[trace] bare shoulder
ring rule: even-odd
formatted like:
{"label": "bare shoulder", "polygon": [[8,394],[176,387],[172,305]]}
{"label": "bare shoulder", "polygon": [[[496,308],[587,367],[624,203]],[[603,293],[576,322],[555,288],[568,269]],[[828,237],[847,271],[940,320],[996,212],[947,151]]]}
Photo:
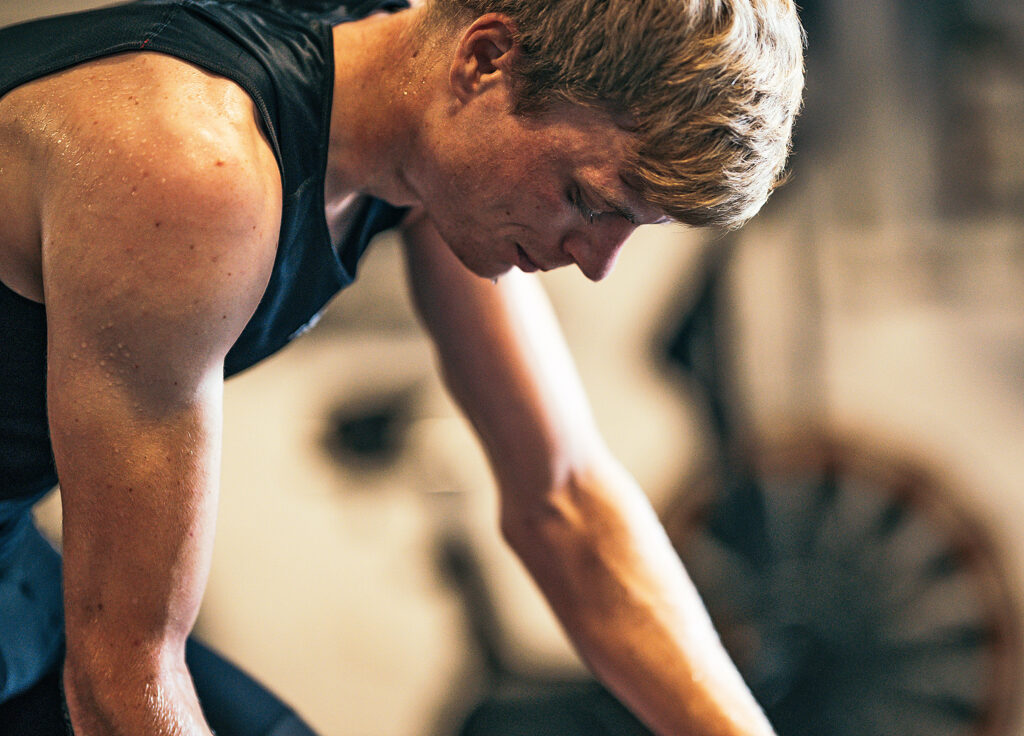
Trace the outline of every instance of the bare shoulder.
{"label": "bare shoulder", "polygon": [[40,102],[31,116],[33,157],[39,174],[40,264],[52,346],[61,341],[87,342],[101,327],[111,345],[132,343],[156,365],[165,365],[171,356],[188,356],[193,368],[212,365],[233,342],[258,304],[273,265],[280,223],[281,185],[276,162],[259,126],[251,100],[234,83],[167,56],[145,53],[116,56],[47,78],[26,93]]}
{"label": "bare shoulder", "polygon": [[41,81],[47,88],[37,90],[48,100],[36,115],[37,145],[42,145],[48,195],[55,198],[93,193],[99,187],[119,201],[135,200],[147,206],[173,202],[179,210],[185,205],[202,209],[194,215],[217,214],[219,223],[246,204],[273,205],[280,185],[276,163],[261,130],[252,101],[234,82],[206,72],[185,61],[157,53],[122,54],[83,65]]}
{"label": "bare shoulder", "polygon": [[128,53],[90,62],[24,85],[0,100],[0,140],[16,141],[15,149],[21,152],[12,170],[21,172],[26,181],[19,191],[36,227],[22,227],[19,232],[36,234],[37,242],[15,242],[8,247],[42,258],[46,243],[68,242],[71,234],[81,235],[102,219],[106,229],[119,225],[138,236],[157,227],[214,245],[232,238],[234,246],[252,248],[251,256],[272,261],[280,215],[280,175],[250,98],[234,83],[173,57],[155,53]]}

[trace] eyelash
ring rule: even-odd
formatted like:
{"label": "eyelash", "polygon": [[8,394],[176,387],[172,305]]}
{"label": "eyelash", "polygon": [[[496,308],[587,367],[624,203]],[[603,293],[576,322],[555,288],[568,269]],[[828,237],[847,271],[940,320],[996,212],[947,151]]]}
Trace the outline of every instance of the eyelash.
{"label": "eyelash", "polygon": [[584,203],[578,191],[572,191],[569,196],[569,200],[574,209],[590,224],[591,224],[604,213],[592,209]]}

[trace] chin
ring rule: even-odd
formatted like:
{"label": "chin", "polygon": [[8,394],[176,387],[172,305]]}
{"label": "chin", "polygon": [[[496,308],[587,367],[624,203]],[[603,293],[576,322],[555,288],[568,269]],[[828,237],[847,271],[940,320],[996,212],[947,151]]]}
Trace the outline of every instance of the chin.
{"label": "chin", "polygon": [[449,245],[450,249],[462,265],[472,273],[486,279],[493,280],[509,272],[512,268],[512,264],[498,262],[494,260],[482,258],[486,251],[479,246],[473,245],[466,247],[453,247]]}
{"label": "chin", "polygon": [[482,268],[474,268],[467,265],[468,269],[477,276],[493,281],[513,270],[510,265],[498,266],[493,266]]}

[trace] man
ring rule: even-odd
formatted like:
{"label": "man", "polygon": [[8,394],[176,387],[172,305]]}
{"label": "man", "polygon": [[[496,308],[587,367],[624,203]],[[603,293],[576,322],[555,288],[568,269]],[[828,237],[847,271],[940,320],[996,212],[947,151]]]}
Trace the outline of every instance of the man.
{"label": "man", "polygon": [[[557,330],[525,273],[575,264],[591,280],[604,278],[634,227],[670,219],[696,225],[738,225],[757,211],[780,176],[802,84],[801,32],[789,0],[563,0],[440,0],[392,13],[394,3],[354,2],[333,26],[296,11],[207,0],[149,1],[0,32],[5,58],[0,84],[0,313],[4,313],[0,367],[0,512],[7,568],[26,577],[6,610],[0,642],[9,677],[0,699],[20,697],[49,670],[59,672],[71,726],[76,734],[210,734],[184,656],[208,571],[216,503],[222,380],[284,346],[353,275],[372,234],[397,225],[404,234],[414,300],[437,348],[447,384],[477,430],[492,463],[502,500],[501,531],[538,583],[585,661],[605,684],[658,734],[748,735],[773,733],[718,643],[703,608],[642,493],[602,446]],[[27,524],[27,510],[59,478],[62,490],[65,654],[62,664],[56,568]]]}

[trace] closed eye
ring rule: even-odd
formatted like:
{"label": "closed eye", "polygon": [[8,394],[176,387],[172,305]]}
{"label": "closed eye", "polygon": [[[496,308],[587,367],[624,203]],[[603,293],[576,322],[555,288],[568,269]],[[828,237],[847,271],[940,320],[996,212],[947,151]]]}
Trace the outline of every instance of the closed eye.
{"label": "closed eye", "polygon": [[571,205],[589,224],[593,224],[595,220],[603,216],[610,216],[619,217],[635,225],[638,220],[629,207],[613,204],[607,201],[603,202],[606,209],[596,209],[590,205],[584,197],[578,185],[572,188],[567,196]]}
{"label": "closed eye", "polygon": [[572,207],[582,216],[584,220],[591,224],[604,213],[594,209],[585,202],[578,188],[573,188],[568,195],[568,199]]}

